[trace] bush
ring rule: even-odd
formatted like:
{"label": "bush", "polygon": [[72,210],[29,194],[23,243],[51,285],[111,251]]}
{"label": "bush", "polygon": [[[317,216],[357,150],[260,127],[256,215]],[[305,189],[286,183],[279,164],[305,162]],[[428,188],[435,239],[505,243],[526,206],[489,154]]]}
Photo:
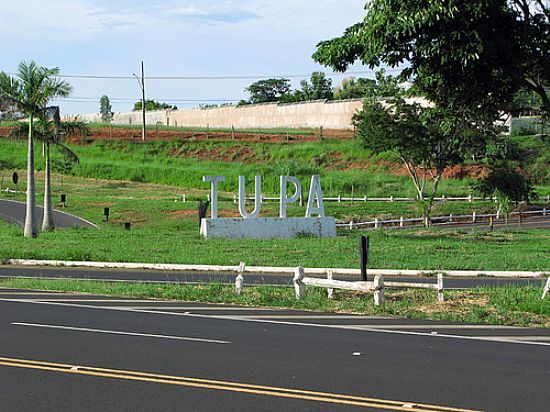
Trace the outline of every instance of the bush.
{"label": "bush", "polygon": [[491,197],[495,192],[499,192],[509,198],[509,200],[517,202],[533,200],[537,198],[537,195],[532,186],[530,181],[519,173],[518,171],[505,167],[500,167],[491,170],[488,176],[482,179],[475,184],[475,188],[482,196]]}

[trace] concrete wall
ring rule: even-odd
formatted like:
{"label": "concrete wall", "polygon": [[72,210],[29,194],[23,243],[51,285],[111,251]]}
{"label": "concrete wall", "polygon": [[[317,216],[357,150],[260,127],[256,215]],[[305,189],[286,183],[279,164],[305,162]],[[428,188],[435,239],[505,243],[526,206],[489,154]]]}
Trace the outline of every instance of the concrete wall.
{"label": "concrete wall", "polygon": [[[357,99],[338,101],[317,101],[300,103],[284,104],[273,103],[242,106],[231,106],[219,108],[207,109],[196,108],[176,111],[158,111],[146,113],[146,123],[152,125],[159,122],[165,125],[176,125],[182,127],[196,127],[229,128],[233,126],[237,128],[316,128],[321,126],[328,129],[352,129],[351,119],[354,114],[362,108],[362,99]],[[141,124],[141,112],[133,112],[129,113],[116,113],[113,120],[114,124],[130,124],[137,125]],[[100,114],[88,114],[79,116],[82,120],[101,123]]]}

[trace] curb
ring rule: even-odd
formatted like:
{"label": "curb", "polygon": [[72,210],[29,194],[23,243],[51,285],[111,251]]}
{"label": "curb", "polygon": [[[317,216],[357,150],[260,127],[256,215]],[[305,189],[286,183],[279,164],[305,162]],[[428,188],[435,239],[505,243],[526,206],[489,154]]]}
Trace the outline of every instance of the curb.
{"label": "curb", "polygon": [[[239,273],[239,266],[201,265],[166,264],[107,262],[75,261],[47,260],[7,259],[2,262],[3,265],[28,266],[77,267],[107,269],[132,269],[187,272],[222,273]],[[442,273],[448,277],[478,277],[482,276],[500,278],[540,278],[550,274],[550,271],[504,271],[448,270],[407,270],[385,269],[368,269],[368,275],[399,276],[417,277],[422,276],[432,276],[438,273]],[[246,273],[251,274],[284,274],[293,275],[296,267],[276,267],[246,266]],[[304,273],[314,275],[325,275],[329,269],[336,275],[360,276],[362,272],[358,269],[335,268],[304,268]]]}

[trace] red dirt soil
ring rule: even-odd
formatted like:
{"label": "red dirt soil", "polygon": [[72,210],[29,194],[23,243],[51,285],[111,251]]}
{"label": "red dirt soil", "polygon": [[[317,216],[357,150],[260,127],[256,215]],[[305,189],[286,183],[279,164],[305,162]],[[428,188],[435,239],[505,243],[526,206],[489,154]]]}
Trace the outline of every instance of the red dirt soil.
{"label": "red dirt soil", "polygon": [[[269,143],[279,143],[283,142],[300,143],[318,141],[319,137],[318,131],[311,135],[301,134],[288,136],[289,141],[286,134],[248,133],[238,132],[233,133],[212,131],[208,133],[204,132],[198,132],[170,130],[147,130],[147,140],[159,140],[182,139],[254,142]],[[223,152],[217,149],[209,149],[203,148],[188,152],[186,156],[195,157],[200,160],[206,159],[230,162],[234,161],[255,162],[262,162],[262,159],[255,158],[253,151],[248,147],[230,149],[226,148]],[[132,129],[115,127],[110,134],[109,127],[103,128],[92,128],[89,135],[86,139],[87,143],[94,140],[123,140],[141,142],[141,129],[137,128]],[[480,178],[487,176],[488,170],[484,165],[473,165],[461,166],[457,165],[446,169],[443,174],[443,178],[463,178],[467,177]],[[345,170],[358,169],[365,169],[373,166],[373,163],[361,163],[345,161],[337,153],[331,163],[331,169],[341,169]],[[384,168],[391,175],[408,175],[406,168],[402,165],[388,161],[380,161],[374,166]],[[346,140],[353,138],[353,131],[345,130],[323,130],[323,137],[328,138]],[[0,136],[6,136],[11,128],[6,126],[0,126]],[[73,138],[71,143],[80,143],[83,139]]]}
{"label": "red dirt soil", "polygon": [[[252,142],[283,142],[298,143],[319,140],[319,132],[311,134],[301,134],[295,135],[259,133],[229,132],[212,131],[208,133],[204,131],[197,132],[189,131],[165,130],[147,130],[147,140],[193,139],[200,140],[230,140]],[[133,140],[137,142],[141,141],[141,129],[137,128],[132,129],[116,127],[110,132],[108,127],[104,128],[92,128],[87,140],[102,140],[106,139],[121,140]],[[327,138],[344,140],[353,138],[353,131],[339,130],[323,130],[323,137]],[[3,131],[0,127],[0,135]]]}

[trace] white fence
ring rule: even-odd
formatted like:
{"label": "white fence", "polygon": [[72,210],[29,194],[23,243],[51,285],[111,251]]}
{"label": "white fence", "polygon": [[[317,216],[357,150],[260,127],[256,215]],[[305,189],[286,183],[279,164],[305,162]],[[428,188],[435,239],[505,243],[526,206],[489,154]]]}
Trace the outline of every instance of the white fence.
{"label": "white fence", "polygon": [[[339,195],[335,197],[323,197],[323,202],[336,202],[340,203],[345,202],[359,203],[364,202],[410,202],[417,201],[417,197],[401,197],[397,196],[383,197],[370,197],[366,196],[360,197],[348,197]],[[478,201],[491,201],[496,202],[496,197],[478,197],[470,195],[468,196],[447,196],[443,195],[440,197],[436,197],[432,200],[441,202],[450,201],[465,201],[469,202]],[[270,197],[262,195],[260,198],[261,202],[280,201],[280,197]],[[550,194],[549,194],[541,198],[542,201],[550,202]],[[233,195],[233,202],[237,204],[237,195]],[[246,200],[256,200],[252,197],[247,197]],[[183,195],[184,199],[188,199],[186,195]],[[430,200],[426,196],[423,200]]]}
{"label": "white fence", "polygon": [[[419,282],[385,282],[383,275],[376,275],[373,281],[342,281],[333,279],[334,271],[329,268],[326,272],[327,279],[312,277],[305,277],[305,271],[303,267],[296,267],[294,271],[293,283],[296,299],[299,300],[305,296],[307,286],[326,288],[330,300],[333,296],[334,289],[338,289],[363,292],[373,292],[374,302],[376,306],[382,305],[385,301],[385,289],[389,288],[394,289],[425,289],[436,290],[439,302],[444,302],[444,292],[443,273],[437,273],[437,283]],[[246,268],[245,263],[241,262],[238,268],[238,274],[235,280],[235,295],[241,295],[244,284],[244,276]]]}
{"label": "white fence", "polygon": [[[363,227],[375,229],[380,229],[384,227],[399,227],[414,226],[425,223],[423,218],[406,218],[400,217],[399,219],[381,220],[377,218],[371,221],[361,222],[337,223],[336,226],[348,228],[351,230]],[[466,223],[476,223],[484,219],[488,219],[492,218],[498,221],[503,218],[499,213],[491,214],[477,214],[474,212],[470,215],[453,215],[432,217],[431,222],[433,226]],[[541,216],[547,216],[550,212],[547,208],[541,210],[512,212],[509,216],[516,216],[521,220],[523,217],[540,215]]]}
{"label": "white fence", "polygon": [[394,289],[425,289],[436,290],[439,302],[444,302],[444,291],[443,274],[437,273],[437,283],[389,282],[384,282],[384,277],[381,275],[376,275],[373,281],[345,281],[333,280],[333,271],[327,270],[327,279],[306,277],[305,276],[303,267],[296,267],[293,280],[296,299],[299,300],[305,296],[307,286],[327,288],[329,298],[332,298],[334,289],[338,289],[365,292],[374,291],[374,303],[377,307],[385,302],[385,289],[389,288]]}

